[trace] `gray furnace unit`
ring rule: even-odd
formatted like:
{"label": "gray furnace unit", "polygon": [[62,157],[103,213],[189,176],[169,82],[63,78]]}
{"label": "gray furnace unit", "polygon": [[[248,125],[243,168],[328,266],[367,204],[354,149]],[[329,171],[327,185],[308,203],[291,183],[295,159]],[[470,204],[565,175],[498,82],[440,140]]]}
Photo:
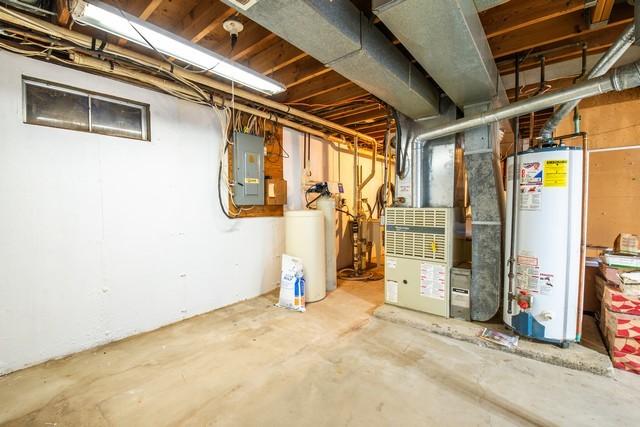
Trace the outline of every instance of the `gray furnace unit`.
{"label": "gray furnace unit", "polygon": [[238,132],[234,132],[233,164],[234,176],[235,181],[233,195],[234,203],[239,206],[256,205],[264,205],[264,141],[262,137]]}

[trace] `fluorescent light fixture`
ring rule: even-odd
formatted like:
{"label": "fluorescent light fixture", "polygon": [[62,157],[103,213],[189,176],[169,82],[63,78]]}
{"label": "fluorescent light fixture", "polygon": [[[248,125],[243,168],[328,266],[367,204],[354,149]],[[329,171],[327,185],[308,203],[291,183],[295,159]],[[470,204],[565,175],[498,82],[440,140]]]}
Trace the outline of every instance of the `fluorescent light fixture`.
{"label": "fluorescent light fixture", "polygon": [[119,37],[157,51],[167,56],[172,57],[189,64],[269,95],[277,94],[287,89],[278,82],[213,52],[203,48],[198,45],[147,22],[141,20],[116,8],[98,1],[76,0],[72,7],[72,14],[74,21],[105,31]]}

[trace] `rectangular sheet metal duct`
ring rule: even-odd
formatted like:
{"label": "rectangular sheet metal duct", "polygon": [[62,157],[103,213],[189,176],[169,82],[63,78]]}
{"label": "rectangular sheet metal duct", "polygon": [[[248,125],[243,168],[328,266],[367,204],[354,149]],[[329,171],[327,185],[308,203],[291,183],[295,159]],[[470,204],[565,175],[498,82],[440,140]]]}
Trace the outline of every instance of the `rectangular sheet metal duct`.
{"label": "rectangular sheet metal duct", "polygon": [[[438,114],[439,98],[438,90],[349,0],[260,0],[245,10],[237,9],[243,14],[260,25],[266,28],[392,106],[405,115],[414,119],[432,116]],[[222,0],[232,7],[238,7],[233,0]]]}
{"label": "rectangular sheet metal duct", "polygon": [[488,101],[497,96],[503,105],[508,103],[494,60],[473,0],[373,0],[372,6],[375,13],[409,51],[452,100],[460,107]]}

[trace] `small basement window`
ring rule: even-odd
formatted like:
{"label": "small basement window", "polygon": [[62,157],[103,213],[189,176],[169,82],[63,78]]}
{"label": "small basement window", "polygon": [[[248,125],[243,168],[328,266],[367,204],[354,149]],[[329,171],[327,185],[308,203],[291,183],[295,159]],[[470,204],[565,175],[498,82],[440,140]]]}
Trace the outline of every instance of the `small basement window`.
{"label": "small basement window", "polygon": [[149,109],[148,105],[68,87],[40,80],[23,77],[24,123],[67,129],[147,141],[149,140]]}

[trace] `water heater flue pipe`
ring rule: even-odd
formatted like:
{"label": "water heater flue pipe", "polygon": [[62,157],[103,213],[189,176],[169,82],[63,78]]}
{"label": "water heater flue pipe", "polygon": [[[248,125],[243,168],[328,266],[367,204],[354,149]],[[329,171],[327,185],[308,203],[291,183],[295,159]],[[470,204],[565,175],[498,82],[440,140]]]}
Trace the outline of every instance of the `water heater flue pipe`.
{"label": "water heater flue pipe", "polygon": [[[594,66],[587,75],[587,79],[593,79],[601,76],[607,72],[622,56],[635,41],[635,24],[630,24],[616,41],[605,53]],[[546,122],[540,132],[540,136],[544,142],[552,140],[554,130],[559,124],[579,103],[581,99],[578,99],[562,104]]]}
{"label": "water heater flue pipe", "polygon": [[473,128],[501,121],[571,101],[578,100],[613,91],[621,91],[640,86],[640,60],[631,64],[619,67],[603,76],[589,80],[584,81],[570,87],[558,91],[537,96],[496,109],[455,121],[448,124],[419,134],[416,139],[424,142],[464,131]]}

